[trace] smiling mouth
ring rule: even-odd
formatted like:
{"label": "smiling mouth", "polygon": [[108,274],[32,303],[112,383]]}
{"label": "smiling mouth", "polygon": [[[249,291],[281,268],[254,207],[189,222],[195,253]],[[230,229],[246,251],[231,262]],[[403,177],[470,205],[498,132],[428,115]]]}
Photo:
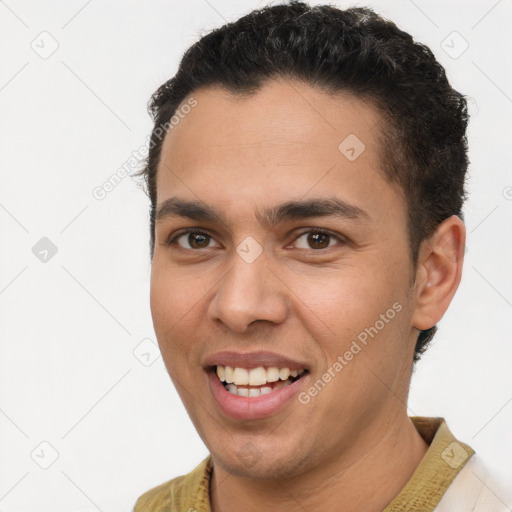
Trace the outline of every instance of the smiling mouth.
{"label": "smiling mouth", "polygon": [[226,390],[231,394],[243,397],[258,397],[264,395],[270,394],[293,383],[302,377],[308,371],[304,369],[292,370],[286,368],[270,367],[266,368],[262,366],[256,368],[248,369],[240,367],[236,367],[217,365],[213,369]]}

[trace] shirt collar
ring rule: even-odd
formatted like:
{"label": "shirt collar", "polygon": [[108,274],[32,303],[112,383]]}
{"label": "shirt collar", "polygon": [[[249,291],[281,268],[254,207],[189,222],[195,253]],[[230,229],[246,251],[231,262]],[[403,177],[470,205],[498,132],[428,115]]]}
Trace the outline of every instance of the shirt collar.
{"label": "shirt collar", "polygon": [[407,483],[400,492],[382,512],[408,512],[412,510],[420,510],[426,512],[433,511],[456,476],[470,458],[475,452],[471,447],[455,438],[449,429],[444,418],[411,417],[412,422],[429,447],[425,455]]}

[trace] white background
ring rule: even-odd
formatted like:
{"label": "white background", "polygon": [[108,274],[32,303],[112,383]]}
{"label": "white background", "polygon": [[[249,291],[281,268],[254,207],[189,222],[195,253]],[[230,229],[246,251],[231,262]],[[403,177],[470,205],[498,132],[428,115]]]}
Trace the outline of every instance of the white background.
{"label": "white background", "polygon": [[[153,2],[83,0],[60,2],[7,0],[0,2],[0,173],[0,220],[2,237],[0,275],[1,336],[0,379],[0,511],[5,512],[114,511],[131,510],[137,497],[153,486],[192,469],[207,453],[169,380],[155,345],[145,339],[155,341],[149,307],[148,199],[129,176],[101,201],[91,195],[144,143],[152,125],[145,106],[153,90],[175,73],[182,53],[199,35],[267,2],[209,0]],[[337,2],[338,6],[369,5],[430,46],[446,69],[454,87],[471,97],[470,156],[470,197],[466,207],[468,246],[462,285],[436,336],[435,343],[419,364],[413,378],[409,414],[445,417],[455,436],[471,445],[503,479],[512,480],[512,376],[511,191],[511,147],[512,83],[511,74],[511,0],[467,2],[403,1]],[[33,254],[32,247],[43,237],[48,237],[59,251],[44,264]],[[48,51],[58,43],[56,52],[44,59],[34,49]]]}

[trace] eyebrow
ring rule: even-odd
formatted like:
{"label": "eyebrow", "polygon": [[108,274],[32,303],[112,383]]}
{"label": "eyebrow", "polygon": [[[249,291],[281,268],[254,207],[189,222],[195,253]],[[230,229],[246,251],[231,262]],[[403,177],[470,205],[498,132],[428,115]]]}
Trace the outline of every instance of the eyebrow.
{"label": "eyebrow", "polygon": [[[293,200],[269,207],[256,213],[255,215],[260,224],[267,228],[271,228],[280,223],[286,221],[329,216],[346,219],[366,221],[372,221],[371,216],[364,210],[354,205],[348,203],[338,198],[320,198],[322,199],[299,200]],[[227,223],[221,212],[201,201],[186,201],[175,197],[171,197],[160,204],[157,209],[155,220],[159,221],[175,217],[181,217],[199,221],[206,221],[226,226]]]}

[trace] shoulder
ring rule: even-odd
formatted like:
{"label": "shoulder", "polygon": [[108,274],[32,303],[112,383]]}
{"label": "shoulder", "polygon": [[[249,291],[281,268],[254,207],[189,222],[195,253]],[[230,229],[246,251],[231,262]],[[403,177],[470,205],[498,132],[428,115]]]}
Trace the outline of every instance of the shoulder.
{"label": "shoulder", "polygon": [[210,457],[207,457],[189,473],[172,479],[147,491],[137,499],[133,512],[169,512],[172,510],[186,510],[190,508],[194,509],[195,502],[205,502],[208,498],[208,486],[211,469]]}
{"label": "shoulder", "polygon": [[151,489],[147,491],[137,499],[134,509],[134,512],[159,512],[169,508],[172,502],[173,491],[180,490],[184,477],[185,476],[179,476]]}
{"label": "shoulder", "polygon": [[508,512],[512,503],[511,485],[505,485],[482,461],[478,455],[474,454],[467,462],[446,491],[434,512]]}

